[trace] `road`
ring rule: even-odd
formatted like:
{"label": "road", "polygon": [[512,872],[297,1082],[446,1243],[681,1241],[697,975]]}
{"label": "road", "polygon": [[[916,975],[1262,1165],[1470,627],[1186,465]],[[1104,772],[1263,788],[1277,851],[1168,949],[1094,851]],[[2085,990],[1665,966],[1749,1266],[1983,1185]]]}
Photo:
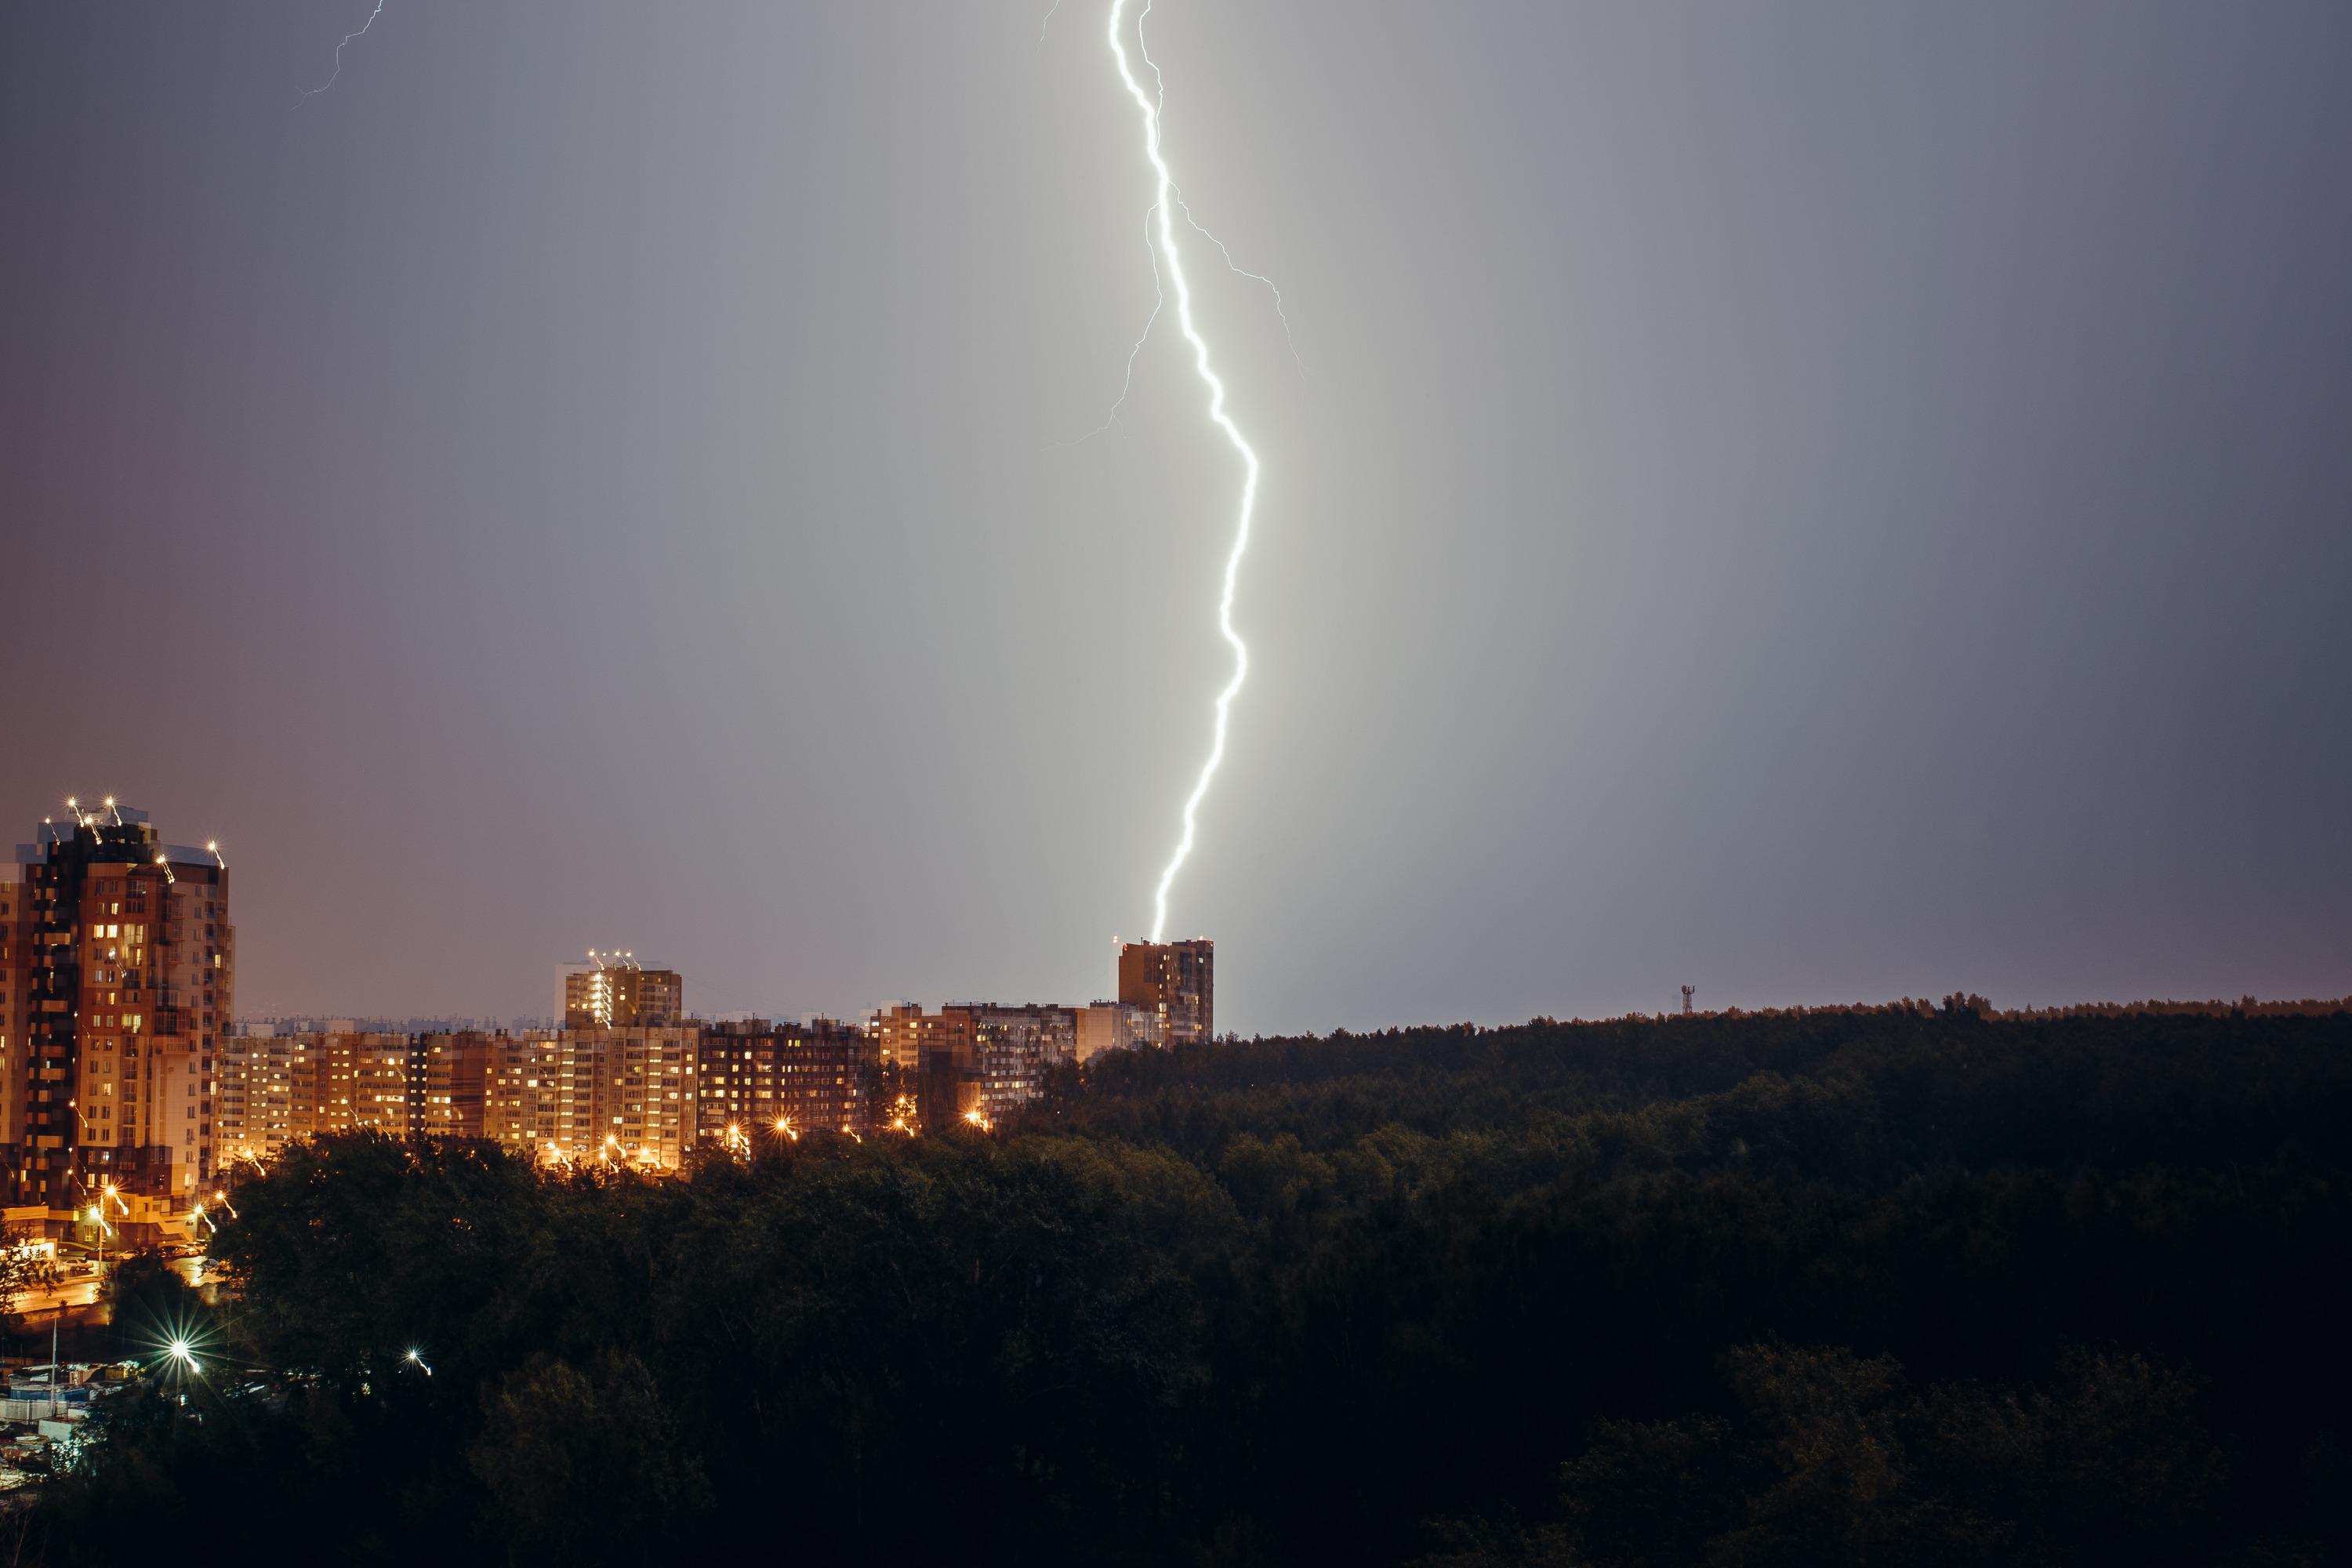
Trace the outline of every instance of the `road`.
{"label": "road", "polygon": [[[97,1305],[100,1285],[100,1276],[94,1274],[85,1278],[63,1280],[57,1286],[28,1289],[17,1294],[13,1310],[25,1321],[44,1320],[61,1309],[70,1315]],[[173,1259],[173,1266],[192,1286],[200,1283],[205,1259],[199,1258]]]}

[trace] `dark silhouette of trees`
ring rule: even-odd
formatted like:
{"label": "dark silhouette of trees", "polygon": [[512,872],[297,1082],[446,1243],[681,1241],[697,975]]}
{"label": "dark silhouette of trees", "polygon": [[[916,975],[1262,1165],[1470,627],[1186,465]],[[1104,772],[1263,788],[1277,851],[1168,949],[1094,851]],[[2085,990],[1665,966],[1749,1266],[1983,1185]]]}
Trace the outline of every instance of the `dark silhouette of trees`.
{"label": "dark silhouette of trees", "polygon": [[[92,1464],[48,1489],[31,1525],[56,1563],[125,1561],[177,1511],[202,1505],[215,1551],[489,1563],[633,1561],[762,1541],[788,1550],[1052,1562],[1570,1563],[2330,1562],[2345,1555],[2352,1469],[2336,1273],[2352,1241],[2352,1017],[2314,1010],[2096,1011],[2021,1018],[1958,993],[1940,1004],[1260,1040],[1097,1058],[992,1134],[803,1141],[661,1180],[601,1171],[551,1177],[494,1147],[353,1137],[296,1149],[238,1190],[214,1251],[236,1284],[206,1374],[132,1395]],[[256,1474],[270,1477],[268,1507],[238,1505]]]}

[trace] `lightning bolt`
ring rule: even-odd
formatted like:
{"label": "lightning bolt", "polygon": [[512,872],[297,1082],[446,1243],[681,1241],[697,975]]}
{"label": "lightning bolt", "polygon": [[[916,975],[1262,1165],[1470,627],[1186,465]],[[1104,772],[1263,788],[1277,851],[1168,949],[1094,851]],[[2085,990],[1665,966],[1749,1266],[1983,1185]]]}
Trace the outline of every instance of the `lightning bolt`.
{"label": "lightning bolt", "polygon": [[1274,309],[1283,327],[1286,346],[1302,372],[1307,368],[1297,352],[1292,328],[1278,286],[1268,277],[1247,270],[1237,264],[1224,243],[1200,223],[1182,200],[1180,190],[1177,200],[1188,224],[1218,248],[1229,269],[1235,274],[1264,285],[1272,296]]}
{"label": "lightning bolt", "polygon": [[1165,290],[1160,278],[1157,247],[1151,237],[1152,221],[1159,210],[1156,206],[1145,212],[1145,243],[1152,268],[1155,286],[1155,304],[1126,362],[1121,392],[1112,405],[1104,421],[1086,435],[1056,445],[1066,447],[1079,445],[1105,433],[1116,424],[1120,411],[1131,392],[1135,364],[1165,306]]}
{"label": "lightning bolt", "polygon": [[383,10],[384,0],[377,0],[374,7],[360,29],[345,36],[334,50],[333,69],[329,79],[318,88],[306,89],[302,94],[303,100],[323,92],[333,86],[340,75],[341,56],[344,48],[352,42],[367,33]]}
{"label": "lightning bolt", "polygon": [[1146,154],[1157,179],[1154,208],[1160,253],[1174,294],[1178,326],[1192,350],[1195,370],[1207,392],[1207,417],[1223,435],[1243,462],[1244,476],[1233,542],[1224,568],[1218,619],[1221,633],[1234,653],[1234,673],[1215,699],[1212,747],[1182,809],[1181,837],[1157,884],[1151,941],[1163,940],[1170,889],[1197,842],[1197,812],[1224,757],[1231,704],[1246,680],[1249,651],[1232,621],[1238,574],[1249,542],[1260,474],[1258,457],[1225,408],[1226,386],[1213,367],[1210,348],[1194,321],[1191,291],[1177,237],[1175,216],[1180,205],[1175,180],[1162,149],[1160,108],[1164,99],[1164,78],[1149,55],[1141,29],[1152,0],[1146,0],[1137,22],[1137,50],[1154,77],[1154,91],[1147,92],[1130,63],[1123,26],[1128,0],[1110,0],[1107,36],[1121,80],[1139,110]]}

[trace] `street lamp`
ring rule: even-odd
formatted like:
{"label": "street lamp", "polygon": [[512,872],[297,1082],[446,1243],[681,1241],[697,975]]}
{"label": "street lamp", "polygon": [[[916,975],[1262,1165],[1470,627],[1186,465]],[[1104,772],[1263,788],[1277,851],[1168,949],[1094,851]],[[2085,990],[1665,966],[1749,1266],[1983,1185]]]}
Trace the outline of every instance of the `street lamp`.
{"label": "street lamp", "polygon": [[404,1360],[417,1366],[429,1378],[432,1374],[432,1370],[428,1364],[424,1362],[418,1349],[412,1347],[405,1352]]}

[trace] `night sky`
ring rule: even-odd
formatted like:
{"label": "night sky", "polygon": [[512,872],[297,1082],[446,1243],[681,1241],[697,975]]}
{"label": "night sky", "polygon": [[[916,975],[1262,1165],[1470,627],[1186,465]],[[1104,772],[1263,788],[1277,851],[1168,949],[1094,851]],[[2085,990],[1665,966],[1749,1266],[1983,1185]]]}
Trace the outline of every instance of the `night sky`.
{"label": "night sky", "polygon": [[[1255,661],[1171,926],[1218,941],[1220,1026],[1248,1032],[1669,1008],[1685,981],[1717,1007],[1979,991],[2000,1003],[2352,992],[2352,10],[2337,4],[1612,5],[1160,0],[1149,37],[1168,75],[1168,151],[1196,216],[1285,291],[1301,368],[1263,290],[1190,247],[1202,311],[1266,474],[1237,614]],[[1013,5],[389,1],[329,91],[304,100],[373,0],[18,4],[0,9],[0,844],[78,792],[142,805],[171,841],[220,840],[234,875],[243,1012],[544,1015],[561,961],[611,945],[683,969],[695,1009],[861,1014],[882,998],[1085,1001],[1109,989],[1113,936],[1140,937],[1225,668],[1213,615],[1236,476],[1163,320],[1116,427],[1093,440],[1153,299],[1142,228],[1150,180],[1092,0]]]}

